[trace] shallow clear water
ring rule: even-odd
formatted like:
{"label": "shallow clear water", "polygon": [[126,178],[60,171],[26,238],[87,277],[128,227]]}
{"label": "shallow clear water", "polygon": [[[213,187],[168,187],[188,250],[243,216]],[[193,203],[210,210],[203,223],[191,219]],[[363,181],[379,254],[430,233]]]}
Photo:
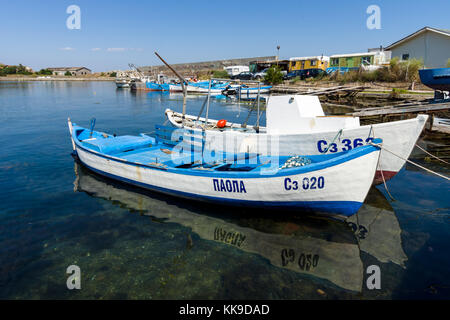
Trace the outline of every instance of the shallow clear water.
{"label": "shallow clear water", "polygon": [[[137,299],[327,299],[450,298],[450,188],[448,182],[407,165],[387,186],[396,201],[388,201],[383,187],[373,188],[360,213],[345,223],[317,217],[304,217],[301,213],[265,212],[206,205],[151,193],[106,179],[91,173],[73,160],[67,125],[67,116],[80,125],[88,126],[90,118],[97,117],[96,129],[117,134],[134,134],[153,131],[154,125],[165,121],[163,111],[168,107],[181,111],[181,96],[157,93],[132,93],[126,90],[116,90],[113,82],[0,82],[0,299],[35,299],[44,298],[73,299]],[[213,101],[210,117],[244,122],[248,112],[245,107]],[[68,291],[66,268],[77,264],[81,269],[81,290]],[[381,290],[367,290],[367,266],[378,265],[381,271]],[[197,114],[205,97],[190,97],[187,106],[190,113]],[[448,176],[450,169],[437,164],[424,162],[419,154],[416,160]],[[253,115],[248,123],[255,123]]]}

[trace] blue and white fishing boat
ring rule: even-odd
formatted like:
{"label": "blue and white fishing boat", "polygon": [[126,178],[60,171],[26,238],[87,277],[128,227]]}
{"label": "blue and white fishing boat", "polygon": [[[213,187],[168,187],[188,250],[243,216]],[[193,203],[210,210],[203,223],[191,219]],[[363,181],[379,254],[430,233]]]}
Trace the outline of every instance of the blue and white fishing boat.
{"label": "blue and white fishing boat", "polygon": [[[223,93],[221,92],[231,87],[230,83],[226,82],[222,82],[214,81],[211,82],[211,89],[209,86],[209,81],[203,81],[201,82],[188,82],[185,90],[189,93],[193,93],[206,94],[210,93],[214,95]],[[183,90],[181,84],[169,84],[169,91],[174,92],[182,92]]]}
{"label": "blue and white fishing boat", "polygon": [[153,81],[147,81],[145,84],[145,89],[148,91],[169,91],[170,88],[169,84],[162,83],[158,83]]}
{"label": "blue and white fishing boat", "polygon": [[266,86],[256,87],[240,86],[237,90],[237,94],[239,94],[243,96],[254,95],[260,94],[269,93],[272,87],[273,86]]}
{"label": "blue and white fishing boat", "polygon": [[[189,199],[232,205],[269,208],[296,209],[303,209],[346,217],[355,214],[363,203],[372,184],[381,150],[375,144],[358,147],[350,151],[333,154],[309,156],[274,156],[245,153],[233,154],[206,149],[204,144],[200,143],[201,148],[195,146],[204,139],[192,130],[180,129],[158,126],[154,137],[143,134],[139,136],[115,136],[93,130],[93,123],[89,129],[72,124],[69,118],[68,122],[74,151],[82,163],[91,170],[105,176],[151,190]],[[381,143],[380,139],[373,143]]]}
{"label": "blue and white fishing boat", "polygon": [[[251,126],[246,123],[237,123],[221,119],[225,126],[219,126],[219,120],[209,117],[201,117],[203,110],[197,116],[166,109],[165,113],[170,123],[176,127],[196,130],[198,132],[205,130],[205,139],[210,149],[221,150],[228,152],[235,150],[265,154],[275,154],[274,145],[278,145],[278,153],[285,156],[294,155],[319,155],[325,153],[337,153],[341,151],[347,151],[358,146],[370,143],[373,137],[382,138],[384,150],[381,151],[379,166],[375,180],[375,184],[379,184],[390,179],[396,175],[405,164],[416,144],[428,119],[428,115],[418,115],[417,118],[369,125],[360,125],[359,117],[327,116],[326,117],[318,96],[296,95],[287,95],[283,96],[270,96],[267,101],[265,113],[266,117],[266,126]],[[395,150],[395,155],[385,150]],[[250,107],[249,114],[254,110]]]}

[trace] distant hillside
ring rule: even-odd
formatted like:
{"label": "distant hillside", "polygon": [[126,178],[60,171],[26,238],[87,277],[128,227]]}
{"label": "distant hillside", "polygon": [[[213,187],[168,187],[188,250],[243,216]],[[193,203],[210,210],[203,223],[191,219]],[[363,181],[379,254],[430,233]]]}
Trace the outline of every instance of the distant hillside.
{"label": "distant hillside", "polygon": [[[175,64],[171,64],[177,71],[185,75],[195,75],[199,73],[215,70],[223,70],[224,67],[235,65],[248,65],[252,61],[260,61],[273,60],[277,58],[274,56],[268,56],[264,57],[240,58],[234,59],[220,60],[200,62],[187,63]],[[158,73],[162,72],[167,73],[172,72],[164,65],[157,66],[147,66],[139,67],[139,69],[146,73]]]}

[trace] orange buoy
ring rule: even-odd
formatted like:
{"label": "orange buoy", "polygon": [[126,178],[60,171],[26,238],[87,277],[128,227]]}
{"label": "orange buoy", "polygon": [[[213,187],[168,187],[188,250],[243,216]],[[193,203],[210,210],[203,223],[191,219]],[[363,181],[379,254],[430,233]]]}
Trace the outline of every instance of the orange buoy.
{"label": "orange buoy", "polygon": [[227,121],[223,119],[221,121],[220,119],[217,123],[217,127],[220,128],[224,128],[226,125]]}

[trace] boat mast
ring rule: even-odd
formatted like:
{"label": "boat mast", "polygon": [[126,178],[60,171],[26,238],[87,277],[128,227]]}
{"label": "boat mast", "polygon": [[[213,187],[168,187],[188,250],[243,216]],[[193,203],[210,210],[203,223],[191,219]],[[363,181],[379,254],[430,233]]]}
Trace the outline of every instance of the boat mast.
{"label": "boat mast", "polygon": [[183,90],[183,101],[182,120],[182,125],[184,128],[185,121],[186,107],[186,103],[187,89],[185,84],[186,82],[186,80],[174,69],[156,52],[154,52],[157,57],[177,76],[180,79],[182,88]]}
{"label": "boat mast", "polygon": [[210,79],[209,82],[208,92],[207,101],[206,116],[205,120],[205,124],[203,130],[205,130],[207,125],[209,113],[210,102],[211,92],[212,79]]}
{"label": "boat mast", "polygon": [[257,113],[256,128],[256,132],[259,133],[260,114],[260,96],[261,84],[258,80],[258,85],[257,102]]}

